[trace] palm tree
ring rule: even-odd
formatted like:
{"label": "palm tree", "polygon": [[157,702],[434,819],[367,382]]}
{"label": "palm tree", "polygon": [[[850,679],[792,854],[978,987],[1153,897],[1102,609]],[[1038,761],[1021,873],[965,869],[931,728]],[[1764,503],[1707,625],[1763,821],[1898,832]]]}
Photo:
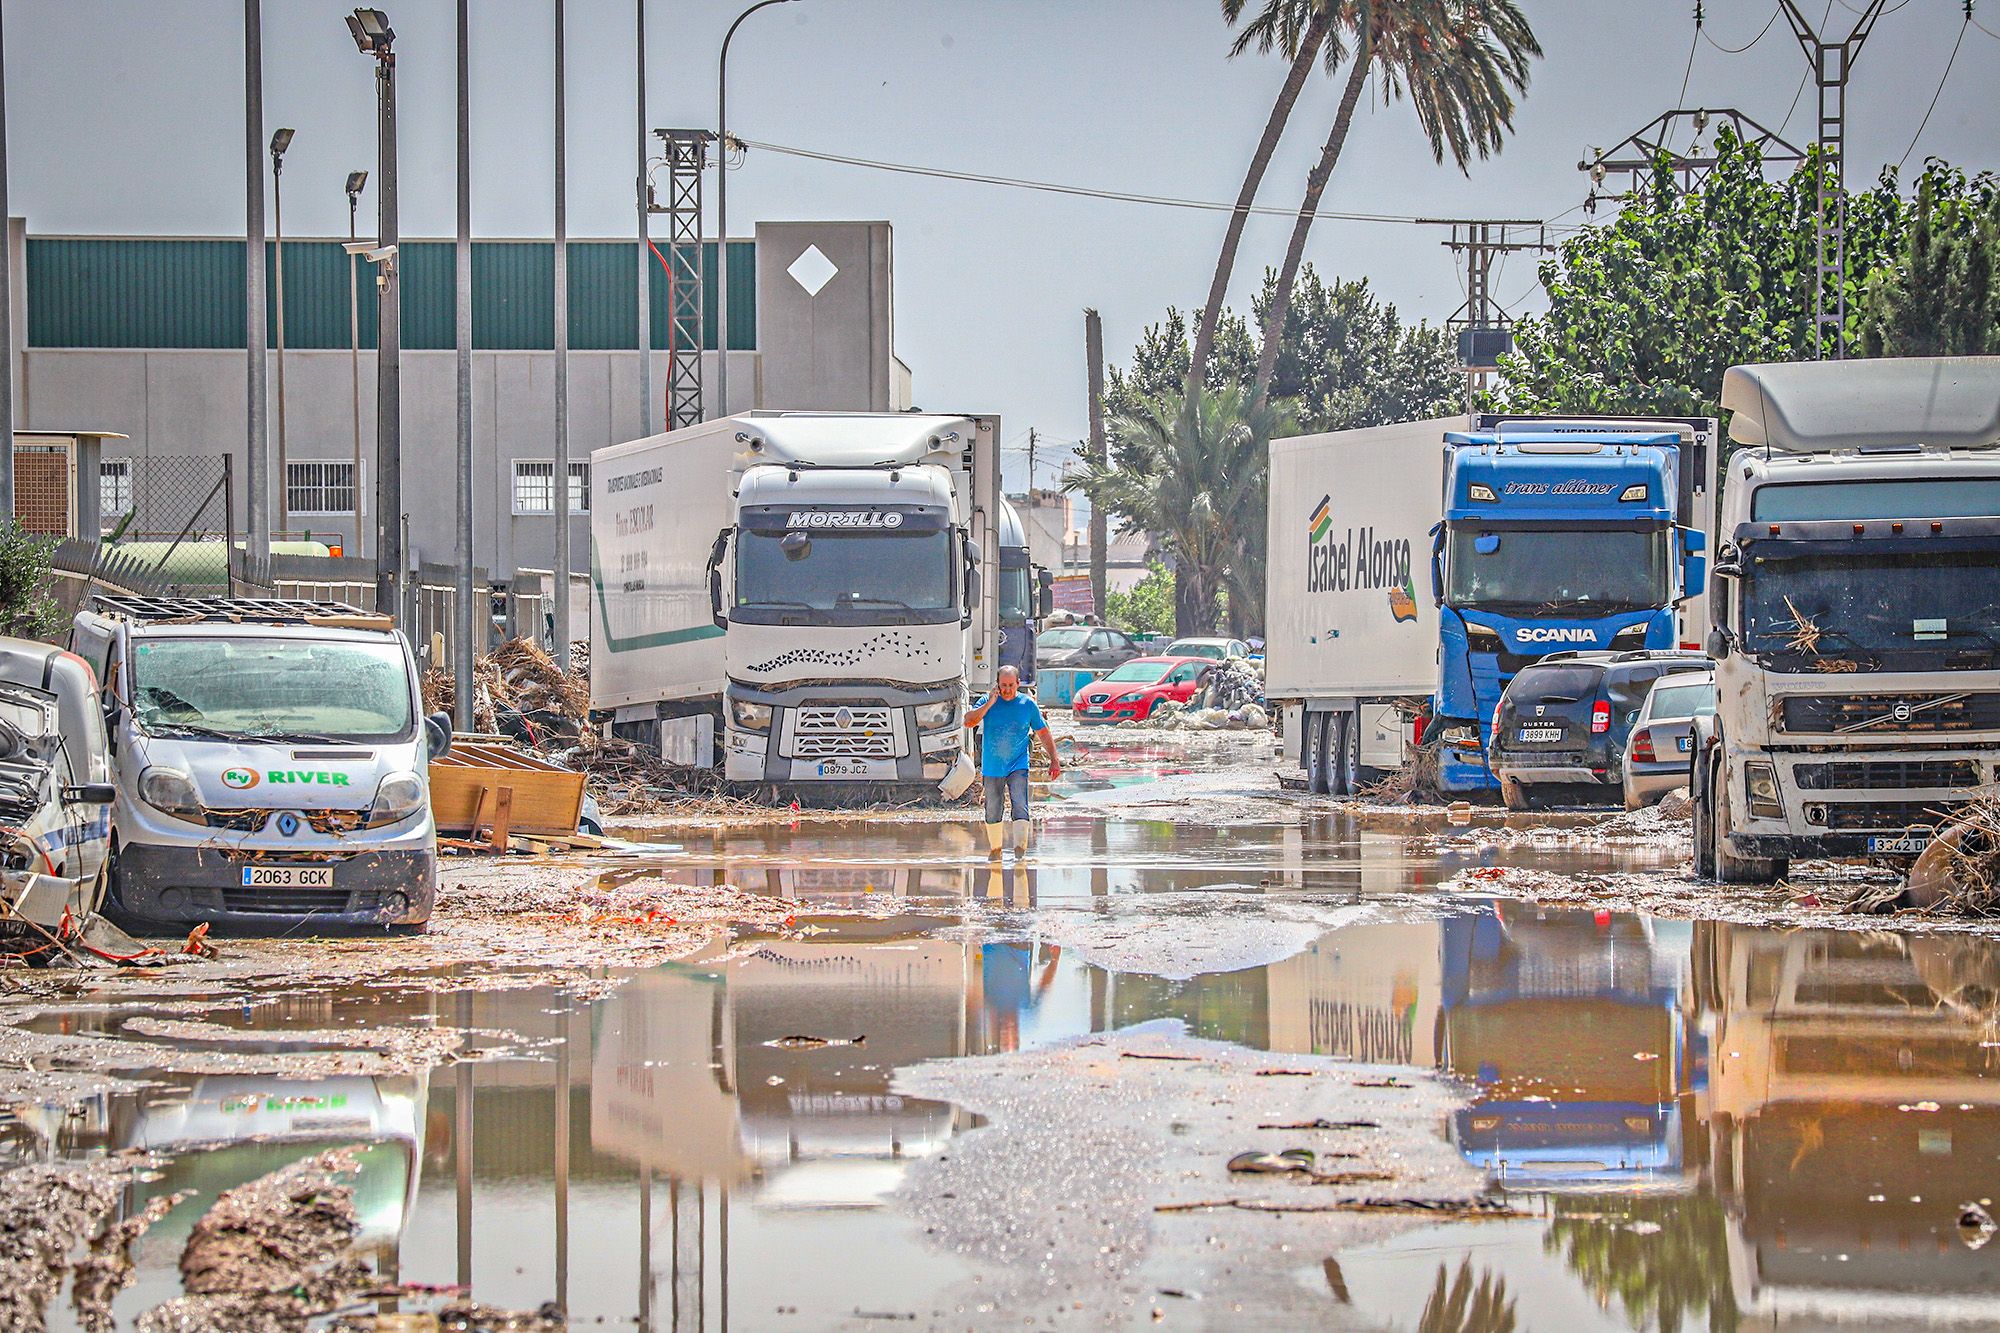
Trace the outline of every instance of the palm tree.
{"label": "palm tree", "polygon": [[[1251,159],[1225,233],[1208,297],[1195,331],[1192,356],[1183,394],[1190,397],[1203,387],[1228,287],[1251,207],[1313,64],[1324,51],[1335,68],[1340,49],[1327,46],[1328,25],[1322,0],[1271,0],[1231,47],[1232,58],[1255,44],[1262,53],[1280,48],[1291,57],[1291,65]],[[1244,12],[1245,0],[1222,0],[1225,19],[1234,25]]]}
{"label": "palm tree", "polygon": [[1331,7],[1336,36],[1344,32],[1352,46],[1348,77],[1328,138],[1312,170],[1265,319],[1255,391],[1258,401],[1267,393],[1276,364],[1292,287],[1302,262],[1306,239],[1326,186],[1344,146],[1355,109],[1371,71],[1382,79],[1384,103],[1407,94],[1438,163],[1448,154],[1463,173],[1474,156],[1485,158],[1498,151],[1512,125],[1514,95],[1526,89],[1529,61],[1542,51],[1515,0],[1314,0]]}
{"label": "palm tree", "polygon": [[1214,632],[1219,596],[1228,587],[1236,603],[1246,589],[1262,587],[1262,569],[1246,566],[1261,553],[1266,510],[1267,443],[1292,428],[1288,406],[1252,404],[1248,390],[1235,386],[1199,392],[1192,400],[1173,393],[1145,399],[1112,422],[1113,458],[1106,462],[1090,460],[1064,484],[1120,520],[1123,527],[1153,534],[1175,565],[1176,633],[1184,635]]}

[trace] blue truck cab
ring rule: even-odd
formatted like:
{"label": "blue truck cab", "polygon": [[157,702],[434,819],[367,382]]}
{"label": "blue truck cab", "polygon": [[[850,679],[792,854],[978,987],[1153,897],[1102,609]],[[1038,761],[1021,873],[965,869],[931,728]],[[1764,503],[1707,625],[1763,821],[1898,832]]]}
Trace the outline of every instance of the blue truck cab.
{"label": "blue truck cab", "polygon": [[1486,756],[1487,730],[1506,684],[1522,666],[1553,652],[1676,647],[1678,606],[1703,588],[1713,422],[1705,419],[1545,419],[1476,416],[1473,430],[1445,433],[1443,519],[1432,529],[1431,588],[1440,613],[1439,681],[1429,726],[1438,747],[1437,785],[1445,792],[1466,793],[1497,787]]}

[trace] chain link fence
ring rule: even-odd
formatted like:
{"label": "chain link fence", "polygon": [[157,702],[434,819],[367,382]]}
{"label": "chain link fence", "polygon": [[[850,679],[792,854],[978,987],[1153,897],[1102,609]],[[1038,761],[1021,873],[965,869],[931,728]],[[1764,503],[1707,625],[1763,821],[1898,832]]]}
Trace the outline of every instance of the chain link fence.
{"label": "chain link fence", "polygon": [[230,552],[239,535],[232,516],[232,460],[225,456],[145,456],[103,461],[99,495],[105,542],[101,560],[107,571],[115,567],[127,580],[140,579],[150,586],[131,590],[180,595],[227,594],[231,581]]}

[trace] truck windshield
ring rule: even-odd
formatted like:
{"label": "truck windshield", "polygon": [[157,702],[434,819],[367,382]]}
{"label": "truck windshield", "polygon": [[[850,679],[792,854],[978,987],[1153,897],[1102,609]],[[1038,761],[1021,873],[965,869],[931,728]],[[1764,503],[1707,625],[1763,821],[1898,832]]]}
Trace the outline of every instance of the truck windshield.
{"label": "truck windshield", "polygon": [[1665,530],[1487,529],[1452,528],[1448,540],[1446,602],[1456,608],[1484,608],[1522,616],[1601,615],[1666,606],[1669,596],[1668,534]]}
{"label": "truck windshield", "polygon": [[195,737],[327,740],[383,744],[408,738],[415,714],[407,659],[399,644],[273,637],[257,638],[188,637],[143,640],[133,647],[132,701],[138,723],[149,733]]}
{"label": "truck windshield", "polygon": [[1031,572],[1027,567],[1015,568],[1003,568],[1000,573],[1000,619],[1007,623],[1018,623],[1030,619],[1033,602]]}
{"label": "truck windshield", "polygon": [[[1743,645],[1747,651],[1776,658],[1810,658],[1822,669],[1852,669],[1887,654],[1976,654],[1968,665],[1987,665],[2000,649],[2000,550],[1883,552],[1855,551],[1839,554],[1754,554],[1745,567],[1742,625]],[[1855,663],[1847,668],[1825,665],[1845,660]]]}
{"label": "truck windshield", "polygon": [[736,604],[740,608],[776,612],[803,610],[828,612],[957,613],[953,593],[954,540],[948,531],[844,534],[818,531],[803,541],[800,534],[742,530],[737,538]]}

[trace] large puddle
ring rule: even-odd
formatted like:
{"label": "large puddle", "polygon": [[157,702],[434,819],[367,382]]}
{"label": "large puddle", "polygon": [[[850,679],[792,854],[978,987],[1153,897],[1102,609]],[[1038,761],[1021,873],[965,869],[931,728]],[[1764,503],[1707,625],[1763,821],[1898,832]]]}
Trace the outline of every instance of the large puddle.
{"label": "large puddle", "polygon": [[[808,933],[748,942],[748,953],[651,969],[601,997],[534,988],[441,995],[395,984],[293,989],[283,999],[218,993],[204,1021],[269,1034],[387,1025],[463,1028],[469,1050],[499,1053],[406,1076],[317,1080],[163,1074],[154,1086],[7,1123],[3,1150],[13,1163],[144,1146],[168,1157],[162,1178],[130,1193],[128,1209],[175,1188],[198,1190],[138,1244],[139,1282],[117,1302],[122,1321],[179,1291],[175,1262],[189,1225],[215,1193],[327,1145],[366,1142],[359,1191],[365,1241],[385,1271],[411,1283],[470,1283],[481,1300],[522,1309],[561,1301],[577,1326],[806,1328],[878,1322],[978,1323],[938,1303],[972,1275],[892,1202],[908,1167],[979,1126],[959,1107],[898,1094],[895,1073],[923,1061],[1018,1050],[1151,1020],[1179,1019],[1195,1034],[1277,1052],[1317,1053],[1442,1070],[1466,1081],[1472,1102],[1438,1131],[1515,1199],[1528,1218],[1417,1229],[1383,1244],[1301,1259],[1298,1280],[1322,1295],[1329,1323],[1432,1328],[1454,1278],[1499,1285],[1523,1328],[1899,1325],[2000,1320],[2000,1249],[1960,1224],[1961,1206],[2000,1195],[2000,943],[1976,937],[1770,930],[1455,898],[1429,921],[1368,920],[1324,931],[1276,961],[1174,981],[1100,966],[1038,931],[1034,914],[976,913],[961,922],[914,912],[857,926],[801,919]],[[1318,846],[1309,828],[1297,847],[1222,839],[1215,860],[1279,876]],[[1122,852],[1078,831],[1076,879],[1042,869],[1042,892],[1089,893]],[[53,1014],[36,1026],[111,1034],[135,1014],[188,1015],[184,997],[157,1011],[142,1003]],[[728,856],[775,856],[729,837]]]}

